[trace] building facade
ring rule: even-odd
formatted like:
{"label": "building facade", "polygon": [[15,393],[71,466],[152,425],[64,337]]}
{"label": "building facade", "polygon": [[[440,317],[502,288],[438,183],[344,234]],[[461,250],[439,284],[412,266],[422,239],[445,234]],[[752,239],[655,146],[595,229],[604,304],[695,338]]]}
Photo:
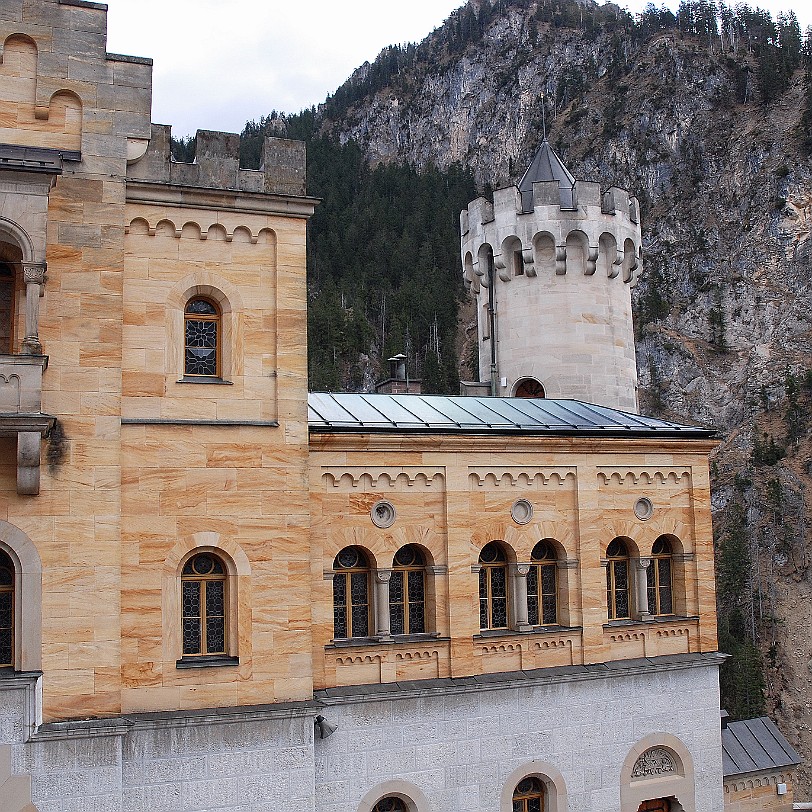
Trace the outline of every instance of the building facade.
{"label": "building facade", "polygon": [[[576,401],[307,394],[305,224],[317,202],[305,194],[303,145],[268,138],[260,171],[240,169],[238,136],[200,131],[193,165],[170,160],[169,128],[150,123],[151,62],[106,52],[106,6],[82,0],[4,0],[0,5],[0,514],[0,782],[4,809],[55,812],[197,810],[375,812],[648,810],[722,812],[723,783],[708,459],[713,434]],[[620,336],[631,336],[626,304],[612,311]],[[626,398],[636,404],[633,379],[625,375]]]}

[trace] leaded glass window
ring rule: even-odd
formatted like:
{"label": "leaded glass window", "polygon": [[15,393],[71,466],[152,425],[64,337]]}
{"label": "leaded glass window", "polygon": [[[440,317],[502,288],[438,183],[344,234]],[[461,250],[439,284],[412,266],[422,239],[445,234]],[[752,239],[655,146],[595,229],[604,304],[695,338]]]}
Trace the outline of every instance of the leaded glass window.
{"label": "leaded glass window", "polygon": [[211,301],[205,298],[197,297],[188,301],[185,310],[185,375],[196,376],[220,377],[220,370],[221,317],[219,308]]}
{"label": "leaded glass window", "polygon": [[672,552],[670,544],[666,538],[660,537],[654,543],[647,571],[647,592],[648,612],[653,615],[665,615],[673,613],[672,586]]}
{"label": "leaded glass window", "polygon": [[392,634],[420,634],[426,632],[425,607],[425,559],[421,550],[415,545],[406,545],[397,552],[394,558],[389,588],[390,604],[390,626]]}
{"label": "leaded glass window", "polygon": [[607,607],[609,620],[630,618],[629,585],[629,558],[627,549],[622,539],[614,539],[607,548],[606,556],[608,560],[606,569],[607,587]]}
{"label": "leaded glass window", "polygon": [[519,782],[513,794],[513,803],[512,808],[513,812],[544,812],[545,806],[545,789],[544,785],[540,779],[536,777],[528,777]]}
{"label": "leaded glass window", "polygon": [[226,654],[226,622],[227,574],[223,562],[212,553],[204,552],[192,556],[183,568],[181,580],[182,598],[182,622],[183,656]]}
{"label": "leaded glass window", "polygon": [[14,634],[14,601],[15,571],[12,561],[5,552],[0,551],[0,667],[13,666]]}
{"label": "leaded glass window", "polygon": [[13,342],[16,291],[15,286],[15,275],[13,267],[6,263],[0,263],[0,354],[13,353],[14,349]]}
{"label": "leaded glass window", "polygon": [[369,621],[370,617],[369,592],[370,570],[365,554],[359,547],[349,546],[340,551],[334,562],[333,591],[334,615],[334,638],[369,637]]}
{"label": "leaded glass window", "polygon": [[555,551],[552,545],[545,539],[536,544],[531,554],[531,564],[527,577],[528,607],[528,620],[531,625],[553,625],[558,623],[557,606],[557,569]]}
{"label": "leaded glass window", "polygon": [[406,804],[402,799],[395,797],[388,797],[378,801],[371,812],[408,812]]}
{"label": "leaded glass window", "polygon": [[494,629],[507,628],[508,624],[507,595],[507,562],[504,550],[498,542],[489,542],[481,551],[479,559],[480,568],[479,575],[480,629]]}

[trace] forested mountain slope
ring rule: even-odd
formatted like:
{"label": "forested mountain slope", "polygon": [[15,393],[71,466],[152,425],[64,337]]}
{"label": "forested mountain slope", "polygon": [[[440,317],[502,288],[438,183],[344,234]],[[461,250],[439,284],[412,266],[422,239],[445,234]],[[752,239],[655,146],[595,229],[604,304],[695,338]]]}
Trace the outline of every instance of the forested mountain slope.
{"label": "forested mountain slope", "polygon": [[248,164],[263,130],[307,138],[309,145],[309,192],[326,199],[313,221],[310,240],[311,386],[368,390],[388,353],[406,351],[433,391],[452,391],[472,344],[458,318],[461,296],[456,214],[477,193],[517,181],[541,140],[543,103],[551,142],[575,177],[628,188],[642,201],[645,273],[634,293],[643,412],[718,426],[723,441],[713,461],[721,647],[734,655],[723,674],[723,700],[735,717],[770,711],[807,760],[798,797],[812,799],[812,586],[809,490],[812,467],[812,266],[812,100],[807,43],[791,14],[778,19],[740,4],[735,10],[703,0],[682,3],[678,15],[651,6],[636,20],[609,3],[601,8],[586,0],[471,0],[419,45],[388,48],[373,65],[363,65],[321,108],[288,118],[276,114],[247,126],[243,139]]}

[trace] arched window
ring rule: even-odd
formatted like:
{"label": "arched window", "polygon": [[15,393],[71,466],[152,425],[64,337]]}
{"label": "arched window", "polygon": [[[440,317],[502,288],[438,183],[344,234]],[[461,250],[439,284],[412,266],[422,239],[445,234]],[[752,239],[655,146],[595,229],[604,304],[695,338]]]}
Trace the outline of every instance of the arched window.
{"label": "arched window", "polygon": [[334,612],[334,637],[338,638],[369,637],[369,591],[370,569],[364,552],[358,546],[349,546],[340,551],[334,562],[333,590]]}
{"label": "arched window", "polygon": [[14,635],[15,571],[13,563],[8,555],[0,549],[0,667],[9,667],[14,665]]}
{"label": "arched window", "polygon": [[647,592],[648,612],[653,615],[667,615],[673,613],[672,586],[672,550],[669,541],[664,537],[659,537],[654,543],[647,571]]}
{"label": "arched window", "polygon": [[558,624],[557,599],[557,569],[555,551],[553,547],[549,542],[542,540],[536,544],[531,554],[531,564],[527,577],[528,605],[528,622],[533,626]]}
{"label": "arched window", "polygon": [[541,383],[531,378],[527,378],[520,381],[516,387],[514,396],[518,398],[545,398],[545,391]]}
{"label": "arched window", "polygon": [[480,629],[496,629],[507,628],[508,624],[507,599],[507,561],[503,547],[497,542],[493,541],[484,546],[480,554],[479,561],[480,568],[479,573],[480,621]]}
{"label": "arched window", "polygon": [[607,561],[607,607],[609,620],[630,618],[629,585],[629,558],[626,546],[621,539],[616,538],[608,545],[606,553]]}
{"label": "arched window", "polygon": [[670,812],[671,807],[669,799],[657,799],[642,802],[637,812]]}
{"label": "arched window", "polygon": [[16,289],[15,284],[15,275],[13,267],[8,263],[0,262],[0,354],[14,353],[14,329]]}
{"label": "arched window", "polygon": [[545,790],[544,785],[541,780],[535,777],[528,777],[519,782],[513,794],[513,802],[512,806],[513,812],[544,812],[545,808]]}
{"label": "arched window", "polygon": [[389,588],[390,604],[390,626],[392,634],[420,634],[426,632],[425,611],[425,559],[421,550],[415,545],[410,544],[403,547],[397,552],[394,558]]}
{"label": "arched window", "polygon": [[226,654],[226,639],[227,573],[224,563],[216,556],[206,551],[191,556],[182,569],[182,635],[184,656]]}
{"label": "arched window", "polygon": [[390,796],[382,799],[376,803],[371,812],[408,812],[407,806],[403,800],[399,798]]}
{"label": "arched window", "polygon": [[184,374],[188,376],[221,377],[221,343],[222,323],[220,308],[210,299],[202,297],[194,297],[187,302],[184,315],[185,353]]}

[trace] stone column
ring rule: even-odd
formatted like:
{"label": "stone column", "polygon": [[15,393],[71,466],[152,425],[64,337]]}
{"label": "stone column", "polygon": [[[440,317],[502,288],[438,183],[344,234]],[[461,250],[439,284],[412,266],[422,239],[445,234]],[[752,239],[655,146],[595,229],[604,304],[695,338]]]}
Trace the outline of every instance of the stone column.
{"label": "stone column", "polygon": [[649,619],[651,616],[648,611],[648,605],[647,590],[648,586],[647,577],[647,569],[650,563],[650,558],[640,558],[631,560],[636,602],[636,614],[638,619],[643,620]]}
{"label": "stone column", "polygon": [[374,577],[375,585],[375,637],[384,641],[392,640],[390,625],[390,592],[389,587],[392,571],[384,569],[375,571]]}
{"label": "stone column", "polygon": [[518,563],[512,566],[514,587],[515,603],[515,620],[516,630],[521,631],[529,631],[533,627],[529,624],[528,613],[528,607],[527,576],[529,572],[530,565],[525,563]]}
{"label": "stone column", "polygon": [[45,281],[45,263],[23,263],[23,275],[26,291],[25,324],[25,336],[22,342],[22,353],[30,355],[42,355],[42,346],[38,336],[39,306],[39,299],[43,292]]}

